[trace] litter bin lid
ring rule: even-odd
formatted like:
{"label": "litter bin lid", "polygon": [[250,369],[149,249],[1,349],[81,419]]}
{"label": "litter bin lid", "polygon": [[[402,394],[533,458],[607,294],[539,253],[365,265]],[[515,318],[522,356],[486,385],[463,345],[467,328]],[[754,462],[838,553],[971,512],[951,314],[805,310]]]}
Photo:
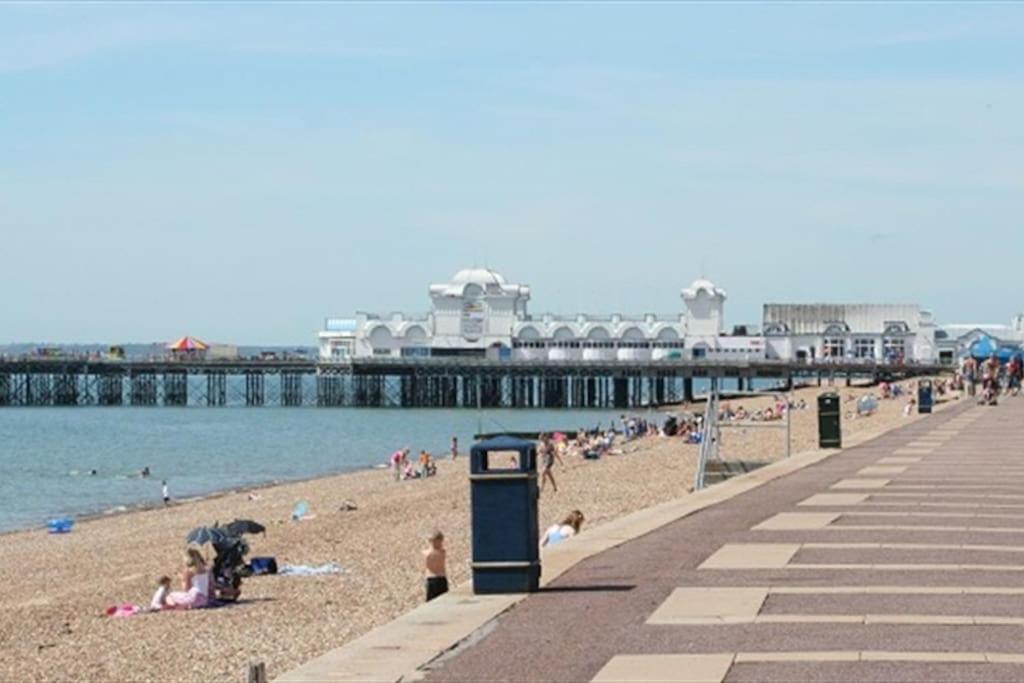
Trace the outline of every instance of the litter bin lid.
{"label": "litter bin lid", "polygon": [[506,435],[502,435],[478,442],[471,447],[471,451],[497,451],[527,449],[534,447],[534,442]]}
{"label": "litter bin lid", "polygon": [[[505,435],[501,435],[476,443],[470,448],[470,469],[472,474],[481,474],[492,470],[487,461],[487,454],[497,452],[515,452],[519,454],[518,464],[511,469],[524,472],[530,472],[536,469],[535,456],[525,457],[527,454],[536,453],[535,442]],[[499,467],[498,470],[507,470],[511,468]]]}

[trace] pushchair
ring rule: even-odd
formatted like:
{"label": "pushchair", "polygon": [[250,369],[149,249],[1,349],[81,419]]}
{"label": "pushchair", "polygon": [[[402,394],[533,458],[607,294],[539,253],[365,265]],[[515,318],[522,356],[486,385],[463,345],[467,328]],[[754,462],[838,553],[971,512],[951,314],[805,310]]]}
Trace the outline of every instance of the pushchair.
{"label": "pushchair", "polygon": [[214,543],[215,556],[213,564],[213,574],[214,592],[217,599],[226,602],[234,602],[240,597],[242,578],[251,575],[245,563],[245,556],[249,551],[249,545],[239,536],[229,536]]}

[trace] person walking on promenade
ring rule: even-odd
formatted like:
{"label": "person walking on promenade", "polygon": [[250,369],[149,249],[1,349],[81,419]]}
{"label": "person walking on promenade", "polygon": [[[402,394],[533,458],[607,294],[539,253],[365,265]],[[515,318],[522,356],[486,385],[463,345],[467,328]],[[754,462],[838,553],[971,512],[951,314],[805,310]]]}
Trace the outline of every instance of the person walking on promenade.
{"label": "person walking on promenade", "polygon": [[1020,374],[1020,356],[1014,355],[1008,363],[1005,369],[1006,378],[1005,395],[1009,396],[1019,394],[1020,382],[1019,376]]}
{"label": "person walking on promenade", "polygon": [[994,352],[984,364],[984,375],[987,375],[989,382],[994,393],[998,395],[1000,387],[1000,383],[999,379],[1001,368],[997,355]]}
{"label": "person walking on promenade", "polygon": [[963,380],[969,397],[974,397],[976,393],[977,361],[972,356],[968,356],[963,362],[962,369]]}
{"label": "person walking on promenade", "polygon": [[554,490],[557,494],[557,485],[553,473],[553,467],[556,460],[564,466],[555,446],[548,438],[546,434],[541,434],[538,449],[538,458],[541,460],[542,474],[540,490],[542,493],[549,480]]}
{"label": "person walking on promenade", "polygon": [[446,575],[446,551],[444,547],[444,536],[442,532],[436,530],[428,539],[429,546],[423,551],[425,570],[426,601],[428,602],[448,592],[448,583]]}

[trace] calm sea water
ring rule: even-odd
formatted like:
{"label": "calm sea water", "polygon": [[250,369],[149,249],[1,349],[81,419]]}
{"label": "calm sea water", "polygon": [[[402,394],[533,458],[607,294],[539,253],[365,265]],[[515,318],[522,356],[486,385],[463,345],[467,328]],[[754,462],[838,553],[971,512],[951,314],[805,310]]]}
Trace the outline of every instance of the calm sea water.
{"label": "calm sea water", "polygon": [[[484,432],[553,430],[606,424],[618,413],[610,411],[529,410],[523,411],[321,409],[299,408],[81,408],[0,408],[0,531],[41,525],[54,516],[101,512],[123,506],[160,502],[160,479],[168,480],[172,497],[192,496],[243,485],[293,479],[364,468],[385,462],[391,452],[402,445],[446,455],[452,434],[459,437],[461,450],[466,451],[479,427]],[[148,480],[132,476],[147,464],[153,473]]]}

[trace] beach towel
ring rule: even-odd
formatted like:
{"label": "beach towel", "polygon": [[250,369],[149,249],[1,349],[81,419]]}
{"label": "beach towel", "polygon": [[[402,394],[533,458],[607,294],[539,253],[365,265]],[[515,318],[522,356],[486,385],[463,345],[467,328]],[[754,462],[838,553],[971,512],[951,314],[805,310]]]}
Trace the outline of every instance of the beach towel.
{"label": "beach towel", "polygon": [[133,616],[141,612],[142,608],[137,605],[127,603],[119,605],[115,605],[107,608],[105,611],[106,616],[120,618]]}
{"label": "beach towel", "polygon": [[333,562],[320,565],[285,565],[279,569],[278,575],[293,576],[313,576],[343,573],[344,569]]}

